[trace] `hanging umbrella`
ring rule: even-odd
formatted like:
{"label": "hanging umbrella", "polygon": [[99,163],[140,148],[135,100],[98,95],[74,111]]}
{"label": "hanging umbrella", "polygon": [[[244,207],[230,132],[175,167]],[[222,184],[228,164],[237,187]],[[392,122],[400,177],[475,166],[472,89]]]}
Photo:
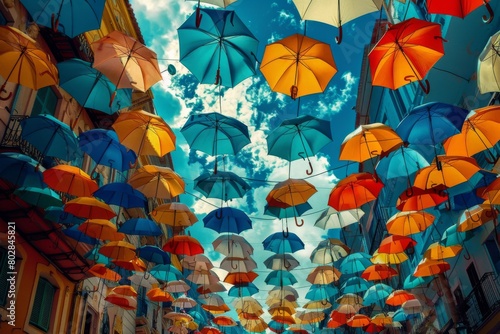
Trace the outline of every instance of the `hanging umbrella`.
{"label": "hanging umbrella", "polygon": [[395,264],[399,264],[409,259],[405,252],[391,253],[379,253],[377,249],[373,254],[372,258],[370,259],[372,263],[377,264],[382,264],[386,265]]}
{"label": "hanging umbrella", "polygon": [[371,304],[376,304],[382,307],[385,305],[385,301],[388,296],[393,292],[393,288],[391,286],[381,283],[379,283],[372,286],[364,293],[363,300],[363,305],[368,306]]}
{"label": "hanging umbrella", "polygon": [[133,88],[145,93],[152,85],[163,79],[159,67],[157,54],[138,41],[120,31],[115,30],[90,45],[94,55],[93,67],[101,72],[113,82],[117,88]]}
{"label": "hanging umbrella", "polygon": [[273,216],[280,219],[285,219],[293,217],[299,217],[303,215],[308,210],[312,209],[312,206],[308,202],[294,206],[281,207],[277,206],[265,205],[264,214],[268,215]]}
{"label": "hanging umbrella", "polygon": [[223,281],[223,282],[235,285],[236,284],[243,284],[252,282],[260,275],[252,271],[248,271],[250,272],[233,272],[228,274]]}
{"label": "hanging umbrella", "polygon": [[246,213],[236,208],[224,207],[225,208],[216,209],[212,211],[203,218],[204,226],[213,230],[219,233],[234,233],[239,234],[244,231],[252,228],[252,222],[250,218],[246,214]]}
{"label": "hanging umbrella", "polygon": [[37,161],[26,155],[20,153],[10,152],[2,152],[0,155],[0,179],[7,181],[17,186],[28,186],[42,188],[46,187],[46,185],[43,181],[43,173],[45,170],[44,166],[39,166]]}
{"label": "hanging umbrella", "polygon": [[[255,57],[257,53],[258,41],[234,11],[198,8],[196,13],[192,14],[178,29],[180,53],[180,61],[200,82],[230,87],[234,87],[243,80],[255,74]],[[200,16],[204,17],[201,23],[197,20]]]}
{"label": "hanging umbrella", "polygon": [[498,211],[490,205],[479,205],[466,210],[465,213],[465,219],[461,220],[457,227],[457,232],[465,232],[479,227],[491,221],[496,225],[496,220],[498,215]]}
{"label": "hanging umbrella", "polygon": [[335,1],[315,0],[293,0],[294,3],[300,15],[303,20],[311,20],[321,22],[339,28],[339,36],[335,38],[337,43],[340,44],[343,37],[343,24],[369,13],[378,11],[382,8],[383,0],[366,0],[360,1],[354,5],[352,3],[339,0]]}
{"label": "hanging umbrella", "polygon": [[489,39],[481,53],[478,60],[477,83],[480,93],[483,94],[490,92],[496,92],[500,91],[499,73],[500,69],[498,61],[498,51],[500,47],[500,31],[492,35]]}
{"label": "hanging umbrella", "polygon": [[131,218],[123,223],[119,228],[119,232],[131,235],[148,236],[159,236],[163,234],[162,230],[158,227],[154,221],[144,218]]}
{"label": "hanging umbrella", "polygon": [[183,277],[182,273],[174,266],[170,264],[157,264],[157,265],[150,269],[149,271],[152,276],[159,280],[167,282],[170,281],[182,279]]}
{"label": "hanging umbrella", "polygon": [[313,284],[311,286],[306,294],[305,298],[310,300],[323,301],[329,300],[337,295],[339,291],[336,287],[330,284],[326,285],[322,284]]}
{"label": "hanging umbrella", "polygon": [[390,126],[380,123],[373,123],[371,124],[361,125],[345,137],[341,145],[340,150],[339,160],[347,160],[359,162],[362,162],[389,152],[402,145],[403,143],[399,136]]}
{"label": "hanging umbrella", "polygon": [[215,251],[227,256],[239,257],[244,258],[249,256],[253,254],[254,249],[248,242],[246,239],[237,235],[230,234],[226,235],[222,235],[212,242],[213,247]]}
{"label": "hanging umbrella", "polygon": [[413,314],[420,313],[423,311],[423,307],[421,303],[418,299],[413,299],[403,303],[401,306],[405,314]]}
{"label": "hanging umbrella", "polygon": [[386,302],[386,304],[393,306],[399,306],[403,304],[405,302],[409,300],[416,299],[415,295],[404,290],[395,290],[387,297]]}
{"label": "hanging umbrella", "polygon": [[43,156],[47,156],[59,158],[65,161],[71,161],[80,155],[77,138],[75,134],[68,125],[48,114],[42,114],[29,117],[21,121],[21,138],[31,144],[41,152]]}
{"label": "hanging umbrella", "polygon": [[117,182],[109,183],[100,187],[97,191],[94,192],[94,196],[98,198],[111,205],[116,205],[125,208],[143,208],[147,205],[147,200],[143,194],[137,190],[127,183]]}
{"label": "hanging umbrella", "polygon": [[102,129],[94,129],[83,132],[78,138],[79,147],[83,152],[87,154],[98,164],[116,169],[120,171],[125,171],[131,168],[137,158],[136,154],[120,143],[117,135],[114,131]]}
{"label": "hanging umbrella", "polygon": [[150,155],[162,157],[175,149],[175,145],[176,137],[168,124],[159,116],[143,110],[135,110],[121,113],[112,125],[118,136],[122,144],[135,152],[138,156],[143,155]]}
{"label": "hanging umbrella", "polygon": [[220,171],[216,173],[204,173],[195,179],[195,186],[194,188],[208,198],[218,198],[224,201],[227,201],[236,198],[242,198],[249,189],[250,191],[250,186],[239,176],[231,172]]}
{"label": "hanging umbrella", "polygon": [[307,276],[306,280],[312,284],[316,284],[327,285],[331,283],[339,281],[341,274],[339,270],[332,266],[328,266],[324,265],[325,266],[319,266],[314,268]]}
{"label": "hanging umbrella", "polygon": [[157,280],[153,276],[148,273],[140,272],[135,272],[134,274],[128,277],[129,280],[136,285],[146,287],[144,288],[149,289],[153,287],[153,285],[157,285],[159,284]]}
{"label": "hanging umbrella", "polygon": [[277,183],[269,193],[266,198],[268,204],[271,202],[275,203],[276,202],[282,203],[283,206],[294,206],[305,203],[311,196],[317,192],[316,188],[310,183],[302,179],[290,179]]}
{"label": "hanging umbrella", "polygon": [[310,256],[311,263],[326,264],[335,262],[347,256],[351,251],[349,247],[339,240],[332,238],[321,241],[318,245],[312,252]]}
{"label": "hanging umbrella", "polygon": [[93,197],[79,197],[69,201],[64,205],[64,211],[78,217],[91,219],[92,218],[110,219],[116,216],[116,214],[109,205],[105,203],[100,201]]}
{"label": "hanging umbrella", "polygon": [[[2,64],[0,71],[0,76],[5,79],[0,88],[0,93],[4,93],[7,82],[17,83],[32,89],[37,90],[44,87],[58,84],[58,73],[56,67],[50,58],[49,54],[38,47],[35,40],[30,37],[16,28],[2,24],[0,27],[0,61]],[[13,95],[10,91],[7,96],[1,100],[8,99]]]}
{"label": "hanging umbrella", "polygon": [[194,238],[190,236],[184,235],[176,235],[167,240],[163,247],[163,250],[170,253],[180,255],[193,255],[200,254],[204,252],[204,250],[199,241]]}
{"label": "hanging umbrella", "polygon": [[359,221],[364,214],[364,211],[357,209],[346,210],[342,211],[338,211],[330,207],[324,211],[323,211],[316,221],[314,226],[319,227],[323,229],[339,229],[355,223]]}
{"label": "hanging umbrella", "polygon": [[169,320],[182,322],[186,323],[194,320],[192,316],[187,313],[183,312],[170,312],[162,316],[166,319],[170,319]]}
{"label": "hanging umbrella", "polygon": [[429,166],[429,164],[425,158],[416,150],[409,147],[401,146],[398,149],[393,151],[383,158],[380,159],[375,167],[377,175],[383,182],[387,182],[387,180],[402,177],[407,177],[409,187],[412,183],[411,176],[415,174],[420,169]]}
{"label": "hanging umbrella", "polygon": [[294,99],[303,96],[323,92],[332,78],[337,72],[336,66],[331,49],[330,45],[315,39],[299,34],[293,34],[283,39],[267,45],[264,52],[260,65],[260,69],[267,81],[272,91],[283,93],[290,96]]}
{"label": "hanging umbrella", "polygon": [[[98,110],[110,115],[132,104],[132,89],[117,89],[115,85],[106,77],[100,72],[92,67],[92,64],[77,58],[73,58],[57,64],[59,75],[59,85],[67,92],[83,107]],[[116,91],[116,97],[112,97]]]}
{"label": "hanging umbrella", "polygon": [[361,293],[365,291],[370,287],[374,284],[373,283],[368,281],[363,278],[355,276],[348,278],[342,285],[341,289],[344,294],[351,293]]}
{"label": "hanging umbrella", "polygon": [[217,316],[212,319],[212,322],[216,325],[224,327],[229,327],[236,326],[237,324],[231,317],[227,316]]}
{"label": "hanging umbrella", "polygon": [[210,270],[214,267],[210,259],[204,255],[202,254],[196,254],[198,255],[186,256],[183,258],[181,263],[183,268],[194,271],[206,270]]}
{"label": "hanging umbrella", "polygon": [[424,211],[405,211],[403,212],[399,212],[394,215],[387,221],[386,226],[388,232],[395,235],[400,235],[405,236],[414,234],[419,233],[424,231],[430,226],[431,226],[435,219],[435,216],[431,214]]}
{"label": "hanging umbrella", "polygon": [[374,281],[378,280],[379,281],[387,279],[398,275],[398,272],[394,269],[388,265],[384,264],[373,264],[369,266],[362,272],[361,277],[365,279],[370,281]]}
{"label": "hanging umbrella", "polygon": [[184,227],[191,226],[199,220],[194,213],[184,204],[177,202],[172,202],[159,205],[150,213],[151,217],[155,222],[168,225],[174,227]]}
{"label": "hanging umbrella", "polygon": [[357,252],[349,255],[344,258],[343,259],[340,265],[340,271],[344,274],[354,274],[362,272],[368,267],[373,264],[370,262],[371,255],[361,252]]}
{"label": "hanging umbrella", "polygon": [[265,279],[265,283],[269,285],[280,286],[290,286],[298,282],[294,275],[288,271],[284,270],[274,270],[276,271],[271,271]]}
{"label": "hanging umbrella", "polygon": [[92,238],[86,235],[78,229],[78,225],[73,225],[72,227],[66,228],[62,231],[66,236],[75,240],[79,243],[85,243],[94,246],[100,244],[100,240],[96,239],[97,238]]}
{"label": "hanging umbrella", "polygon": [[69,194],[75,196],[91,196],[98,188],[97,182],[90,177],[89,175],[79,168],[75,166],[65,165],[58,165],[43,171],[43,180],[51,189]]}
{"label": "hanging umbrella", "polygon": [[268,154],[282,158],[288,161],[293,161],[299,159],[308,160],[311,169],[307,171],[308,176],[312,174],[313,170],[309,157],[313,156],[321,150],[324,146],[332,141],[330,122],[308,115],[305,115],[290,119],[285,120],[266,137],[268,150]]}
{"label": "hanging umbrella", "polygon": [[362,314],[356,314],[347,320],[346,324],[351,327],[358,328],[367,326],[371,323],[371,319],[367,316]]}
{"label": "hanging umbrella", "polygon": [[339,304],[344,305],[356,306],[354,305],[361,306],[363,302],[363,298],[358,295],[350,293],[347,293],[337,298],[336,302]]}
{"label": "hanging umbrella", "polygon": [[380,243],[378,250],[379,253],[399,253],[407,250],[416,246],[417,242],[411,238],[406,236],[396,235],[390,235],[383,239]]}
{"label": "hanging umbrella", "polygon": [[366,172],[362,173],[355,173],[339,181],[332,190],[329,197],[328,205],[339,211],[354,209],[361,207],[363,205],[376,199],[384,185],[376,180],[372,174]]}
{"label": "hanging umbrella", "polygon": [[175,280],[167,282],[166,288],[166,292],[167,291],[171,293],[184,293],[190,290],[190,287],[185,281],[181,280]]}
{"label": "hanging umbrella", "polygon": [[494,13],[492,8],[488,1],[480,0],[458,0],[454,1],[432,0],[427,1],[427,9],[428,13],[433,14],[449,15],[459,17],[463,19],[469,14],[474,11],[478,8],[484,5],[488,12],[489,16],[483,15],[482,19],[486,23],[490,23],[494,17]]}
{"label": "hanging umbrella", "polygon": [[120,260],[116,260],[110,261],[117,266],[126,270],[138,272],[145,272],[147,268],[146,264],[139,258],[135,257],[134,259],[128,261]]}
{"label": "hanging umbrella", "polygon": [[96,277],[111,281],[117,282],[122,278],[119,274],[108,268],[105,265],[101,264],[94,264],[87,272],[90,274]]}
{"label": "hanging umbrella", "polygon": [[294,233],[290,232],[277,232],[268,236],[262,243],[265,250],[271,251],[275,253],[293,253],[300,250],[305,248],[305,246],[301,239]]}
{"label": "hanging umbrella", "polygon": [[414,211],[419,211],[430,208],[435,207],[440,204],[448,200],[448,195],[445,191],[446,187],[441,185],[437,185],[428,189],[423,189],[419,187],[412,186],[401,193],[397,200],[396,204],[396,208],[401,211],[405,212]]}
{"label": "hanging umbrella", "polygon": [[184,193],[185,184],[181,177],[170,168],[168,167],[162,167],[154,165],[144,165],[135,171],[129,178],[128,183],[148,197],[153,198],[171,199],[183,193]]}
{"label": "hanging umbrella", "polygon": [[300,263],[298,261],[293,255],[285,253],[279,253],[271,256],[264,260],[264,264],[268,269],[275,270],[285,270],[289,271],[294,269],[299,266]]}
{"label": "hanging umbrella", "polygon": [[61,206],[62,202],[61,198],[58,193],[55,192],[49,188],[27,187],[19,187],[13,191],[13,195],[18,197],[25,202],[34,206],[42,208],[46,208],[52,206]]}
{"label": "hanging umbrella", "polygon": [[126,261],[134,259],[136,255],[135,250],[137,249],[133,245],[127,242],[123,241],[112,241],[100,247],[99,253],[113,259],[118,260],[122,260]]}
{"label": "hanging umbrella", "polygon": [[193,299],[189,297],[178,297],[180,298],[176,298],[172,303],[172,306],[182,309],[192,308],[197,305],[197,302]]}
{"label": "hanging umbrella", "polygon": [[442,246],[439,242],[435,242],[427,247],[427,249],[424,254],[424,257],[433,260],[442,260],[446,258],[450,258],[454,257],[459,254],[463,247],[460,245]]}
{"label": "hanging umbrella", "polygon": [[247,273],[257,268],[257,264],[254,260],[250,258],[246,258],[232,257],[229,256],[224,258],[218,267],[229,272],[229,273],[240,272],[245,272]]}
{"label": "hanging umbrella", "polygon": [[146,296],[147,296],[149,300],[159,302],[170,302],[174,301],[174,297],[168,292],[163,290],[160,288],[153,288],[148,291],[147,290]]}
{"label": "hanging umbrella", "polygon": [[244,297],[251,296],[259,292],[259,288],[254,284],[250,282],[251,283],[244,283],[232,286],[228,291],[228,296],[233,297]]}
{"label": "hanging umbrella", "polygon": [[205,327],[201,329],[200,333],[203,334],[222,334],[222,332],[218,329],[214,327],[209,326],[205,326]]}
{"label": "hanging umbrella", "polygon": [[104,219],[89,219],[84,222],[78,226],[78,230],[91,237],[102,240],[117,241],[123,240],[126,236],[122,233],[117,233],[117,227],[111,221]]}
{"label": "hanging umbrella", "polygon": [[409,274],[405,279],[403,283],[403,288],[409,290],[409,289],[413,289],[424,285],[427,286],[433,279],[434,278],[430,276],[424,277],[416,277],[411,274]]}
{"label": "hanging umbrella", "polygon": [[118,294],[110,294],[104,298],[104,300],[125,310],[135,310],[137,307],[137,299],[134,297],[129,296],[125,296]]}
{"label": "hanging umbrella", "polygon": [[[328,322],[327,323],[327,327],[330,328],[338,328],[344,325],[346,325],[347,321],[357,312],[351,305],[352,311],[353,312],[347,313],[337,311],[339,310],[334,310],[330,313]],[[348,306],[346,305],[340,305],[343,306]]]}
{"label": "hanging umbrella", "polygon": [[419,263],[415,269],[413,276],[419,277],[436,275],[444,272],[450,269],[450,264],[442,260],[431,260],[427,258],[423,258]]}
{"label": "hanging umbrella", "polygon": [[422,89],[425,93],[429,92],[430,86],[428,81],[422,82],[427,73],[432,67],[444,54],[443,40],[441,36],[441,25],[414,18],[411,18],[396,24],[391,25],[370,52],[368,56],[370,64],[373,85],[387,87],[394,90],[413,81],[417,80]]}
{"label": "hanging umbrella", "polygon": [[71,225],[80,224],[86,220],[83,218],[76,217],[71,214],[64,212],[63,207],[59,206],[50,206],[44,209],[45,213],[44,218],[49,220],[55,223],[66,225]]}

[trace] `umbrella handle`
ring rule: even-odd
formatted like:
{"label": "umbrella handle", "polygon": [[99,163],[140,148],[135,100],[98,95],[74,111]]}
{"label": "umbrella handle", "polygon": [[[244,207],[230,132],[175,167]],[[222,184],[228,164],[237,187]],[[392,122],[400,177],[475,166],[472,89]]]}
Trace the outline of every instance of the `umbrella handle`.
{"label": "umbrella handle", "polygon": [[116,92],[117,94],[116,90],[115,90],[110,97],[109,106],[111,109],[114,100],[116,96]]}
{"label": "umbrella handle", "polygon": [[287,226],[286,231],[284,230],[282,230],[283,236],[284,238],[288,238],[289,236],[289,231]]}
{"label": "umbrella handle", "polygon": [[306,174],[308,175],[312,175],[314,170],[311,161],[308,161],[309,163],[310,170],[306,170]]}
{"label": "umbrella handle", "polygon": [[283,259],[283,265],[285,269],[287,269],[291,267],[291,264]]}
{"label": "umbrella handle", "polygon": [[335,37],[335,40],[337,44],[340,44],[342,42],[343,34],[343,28],[341,24],[338,28],[339,29],[339,33],[337,37]]}
{"label": "umbrella handle", "polygon": [[298,92],[298,87],[296,85],[292,85],[290,89],[290,95],[293,100],[295,100],[297,98]]}
{"label": "umbrella handle", "polygon": [[470,260],[471,256],[468,250],[465,246],[465,244],[463,248],[465,249],[465,250],[467,254],[466,256],[464,253],[464,259],[466,260]]}
{"label": "umbrella handle", "polygon": [[196,19],[195,24],[196,22],[196,28],[200,28],[199,27],[201,23],[202,17],[203,16],[200,12],[200,7],[198,6],[196,10]]}
{"label": "umbrella handle", "polygon": [[301,223],[299,225],[298,220],[296,216],[294,217],[295,219],[295,225],[298,227],[300,227],[304,225],[304,221],[305,220],[301,219]]}
{"label": "umbrella handle", "polygon": [[485,15],[482,16],[482,18],[483,22],[487,24],[491,23],[494,18],[494,13],[493,9],[492,9],[490,4],[484,0],[483,1],[484,5],[488,12],[489,16]]}
{"label": "umbrella handle", "polygon": [[215,83],[213,84],[217,85],[221,84],[220,69],[221,68],[218,68],[216,74]]}
{"label": "umbrella handle", "polygon": [[222,207],[221,209],[216,211],[215,214],[216,218],[218,219],[222,219],[223,215],[222,214]]}
{"label": "umbrella handle", "polygon": [[51,21],[51,25],[53,32],[57,32],[58,30],[59,22],[59,18],[57,18],[56,20],[54,12],[53,14],[52,12]]}
{"label": "umbrella handle", "polygon": [[236,270],[237,268],[238,270],[238,265],[237,262],[234,266],[233,264],[234,262],[231,258],[231,268]]}
{"label": "umbrella handle", "polygon": [[405,192],[406,196],[408,197],[412,197],[414,193],[413,189],[411,188],[413,187],[410,187],[406,189]]}
{"label": "umbrella handle", "polygon": [[477,215],[477,219],[472,218],[474,217],[474,215],[470,215],[469,218],[470,219],[474,222],[479,222],[481,219],[478,213]]}
{"label": "umbrella handle", "polygon": [[[7,96],[5,97],[0,96],[0,100],[5,101],[11,98],[12,94],[12,92],[8,92]],[[6,92],[5,87],[7,82],[3,82],[5,83],[0,87],[0,93],[4,93],[3,92],[7,93],[7,90]]]}

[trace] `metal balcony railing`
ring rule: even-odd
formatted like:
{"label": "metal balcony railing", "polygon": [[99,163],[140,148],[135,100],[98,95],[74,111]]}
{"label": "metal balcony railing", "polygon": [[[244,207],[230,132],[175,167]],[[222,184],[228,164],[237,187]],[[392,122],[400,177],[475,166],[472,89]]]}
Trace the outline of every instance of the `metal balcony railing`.
{"label": "metal balcony railing", "polygon": [[483,275],[479,282],[465,299],[463,303],[459,307],[463,314],[465,324],[472,330],[474,330],[481,326],[486,319],[491,315],[500,310],[500,285],[495,274],[490,272]]}

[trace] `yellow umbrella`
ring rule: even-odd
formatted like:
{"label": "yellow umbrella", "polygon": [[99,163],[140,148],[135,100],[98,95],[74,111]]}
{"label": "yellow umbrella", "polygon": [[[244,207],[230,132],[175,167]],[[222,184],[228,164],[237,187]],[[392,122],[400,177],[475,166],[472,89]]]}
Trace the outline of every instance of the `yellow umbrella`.
{"label": "yellow umbrella", "polygon": [[117,232],[117,228],[115,224],[108,220],[104,219],[89,219],[78,226],[78,230],[91,237],[96,238],[101,240],[118,241],[125,239],[125,234]]}
{"label": "yellow umbrella", "polygon": [[405,252],[395,253],[379,253],[377,249],[373,254],[372,259],[371,257],[371,262],[375,264],[399,264],[409,259]]}
{"label": "yellow umbrella", "polygon": [[135,246],[127,242],[123,241],[112,241],[102,246],[99,250],[99,253],[113,259],[118,260],[122,260],[127,261],[131,260],[135,258],[136,254],[135,250],[136,250]]}
{"label": "yellow umbrella", "polygon": [[273,205],[276,206],[294,206],[302,204],[306,202],[311,196],[317,192],[316,188],[310,183],[304,180],[300,179],[287,179],[287,180],[277,183],[267,196],[266,199],[268,203],[276,203],[281,205]]}
{"label": "yellow umbrella", "polygon": [[434,222],[435,216],[431,214],[424,211],[402,211],[404,212],[399,212],[394,215],[387,221],[386,226],[387,229],[390,234],[406,236],[413,234],[422,232],[430,226]]}
{"label": "yellow umbrella", "polygon": [[430,245],[427,249],[424,254],[424,258],[432,260],[442,260],[446,258],[451,258],[456,256],[462,249],[461,245],[444,246],[437,242]]}
{"label": "yellow umbrella", "polygon": [[116,214],[109,205],[105,203],[100,201],[93,197],[79,197],[69,201],[64,205],[64,211],[78,217],[91,219],[95,218],[100,219],[110,219],[116,216]]}
{"label": "yellow umbrella", "polygon": [[371,323],[372,323],[378,326],[383,326],[392,324],[393,321],[391,316],[388,315],[384,313],[379,313],[377,314],[371,318]]}
{"label": "yellow umbrella", "polygon": [[260,69],[273,91],[279,92],[290,96],[294,99],[303,96],[323,92],[326,88],[331,79],[337,72],[336,66],[330,46],[327,44],[300,34],[295,34],[266,46],[263,57],[261,62]]}
{"label": "yellow umbrella", "polygon": [[152,165],[145,165],[135,171],[129,179],[128,183],[148,197],[170,199],[184,193],[185,184],[181,177],[171,169],[168,167],[163,167]]}
{"label": "yellow umbrella", "polygon": [[264,332],[268,327],[267,323],[260,317],[256,319],[240,319],[241,322],[246,331],[251,332],[256,332],[256,333],[260,332]]}
{"label": "yellow umbrella", "polygon": [[325,313],[321,311],[302,311],[296,313],[296,319],[299,319],[301,324],[306,324],[315,323],[321,321],[325,318]]}
{"label": "yellow umbrella", "polygon": [[[35,40],[14,27],[4,25],[0,27],[0,62],[3,66],[0,66],[0,76],[6,80],[0,88],[0,93],[4,93],[7,82],[17,83],[35,90],[45,87],[58,84],[59,80],[58,71],[56,66],[50,58],[50,55],[38,47]],[[9,93],[7,97],[2,97],[2,99],[9,99],[13,93]]]}
{"label": "yellow umbrella", "polygon": [[314,301],[310,301],[305,304],[302,306],[304,309],[323,310],[327,309],[333,306],[332,305],[332,304],[326,300],[316,300]]}
{"label": "yellow umbrella", "polygon": [[121,143],[128,148],[134,151],[138,156],[143,155],[149,155],[161,157],[175,149],[175,143],[176,137],[170,127],[160,116],[149,113],[143,110],[134,110],[136,111],[125,112],[121,113],[115,121],[112,126],[118,136]]}
{"label": "yellow umbrella", "polygon": [[154,209],[151,213],[151,218],[158,223],[166,224],[170,226],[185,227],[192,225],[199,220],[194,213],[184,204],[176,202],[173,202],[160,205]]}

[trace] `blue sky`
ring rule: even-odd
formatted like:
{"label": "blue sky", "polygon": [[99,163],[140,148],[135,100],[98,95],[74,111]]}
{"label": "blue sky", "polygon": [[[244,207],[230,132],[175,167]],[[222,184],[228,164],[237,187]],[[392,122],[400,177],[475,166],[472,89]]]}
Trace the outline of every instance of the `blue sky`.
{"label": "blue sky", "polygon": [[[218,236],[214,231],[204,228],[201,218],[220,204],[220,200],[205,199],[198,192],[193,190],[193,180],[205,170],[213,171],[213,158],[203,153],[191,151],[179,130],[192,112],[207,112],[218,111],[218,89],[215,85],[200,84],[178,60],[179,56],[177,29],[194,11],[196,1],[169,0],[160,2],[132,0],[132,5],[147,45],[157,53],[160,60],[160,67],[163,71],[171,63],[177,68],[177,75],[171,76],[165,71],[163,81],[153,87],[155,107],[158,113],[170,124],[177,136],[177,149],[172,153],[175,169],[186,181],[188,194],[180,195],[181,202],[188,204],[201,220],[188,230],[199,239],[215,265],[222,260],[222,256],[214,252],[211,243]],[[347,23],[344,27],[344,41],[338,46],[334,41],[338,29],[321,23],[307,22],[307,36],[318,39],[331,45],[338,71],[323,94],[317,94],[301,98],[301,113],[330,120],[332,125],[333,142],[325,147],[321,153],[311,159],[315,170],[314,175],[306,180],[317,186],[318,191],[309,201],[313,207],[310,214],[304,217],[305,224],[302,228],[291,227],[290,231],[299,235],[306,244],[306,249],[292,254],[301,262],[301,266],[292,272],[300,281],[294,286],[300,294],[299,304],[305,304],[305,295],[310,285],[304,279],[314,266],[309,259],[310,253],[325,236],[327,232],[313,226],[320,212],[327,208],[328,195],[336,180],[355,170],[354,164],[348,171],[345,167],[346,161],[338,161],[340,144],[346,135],[354,130],[355,106],[363,48],[370,39],[374,21],[381,14],[377,12]],[[227,205],[243,209],[252,219],[254,229],[241,233],[255,248],[254,258],[260,266],[256,271],[261,276],[255,281],[263,293],[255,296],[265,308],[265,297],[272,286],[265,286],[264,279],[269,272],[261,262],[274,253],[264,251],[261,243],[268,235],[281,230],[281,223],[264,214],[265,197],[275,184],[288,178],[288,161],[267,155],[266,136],[285,119],[295,117],[298,103],[287,96],[272,91],[258,69],[257,75],[245,80],[233,88],[223,90],[222,111],[225,115],[237,118],[248,126],[252,142],[235,156],[227,156],[226,161],[227,169],[249,180],[252,189],[243,199],[233,200]],[[239,0],[226,9],[235,11],[259,40],[258,57],[259,61],[267,44],[295,33],[303,33],[304,26],[291,0]],[[306,178],[307,162],[293,161],[291,171],[291,178]],[[290,220],[290,226],[295,224]]]}

